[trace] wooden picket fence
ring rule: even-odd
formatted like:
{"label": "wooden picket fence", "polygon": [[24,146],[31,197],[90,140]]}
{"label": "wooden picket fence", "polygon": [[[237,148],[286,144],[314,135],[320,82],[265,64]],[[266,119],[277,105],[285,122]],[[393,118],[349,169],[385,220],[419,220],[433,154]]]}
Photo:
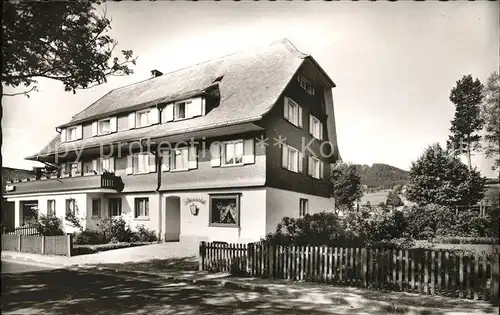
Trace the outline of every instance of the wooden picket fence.
{"label": "wooden picket fence", "polygon": [[227,244],[200,242],[200,270],[216,272],[236,272],[243,271],[246,275],[256,277],[269,277],[301,281],[319,282],[381,290],[401,291],[482,300],[491,300],[498,296],[499,270],[498,254],[476,255],[462,251],[452,251],[421,249],[404,250],[381,248],[352,248],[317,246],[270,246],[263,243],[237,244]]}

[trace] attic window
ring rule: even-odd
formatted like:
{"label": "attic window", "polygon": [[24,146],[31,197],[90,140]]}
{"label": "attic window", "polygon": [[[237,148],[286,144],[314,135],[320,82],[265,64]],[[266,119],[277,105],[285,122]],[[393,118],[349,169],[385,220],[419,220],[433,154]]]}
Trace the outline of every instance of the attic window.
{"label": "attic window", "polygon": [[309,94],[314,95],[315,95],[314,87],[312,85],[303,75],[299,74],[297,77],[297,79],[301,87],[306,90]]}
{"label": "attic window", "polygon": [[188,104],[191,104],[191,101],[183,101],[185,102],[181,102],[175,103],[174,110],[174,119],[177,120],[186,118],[186,111]]}

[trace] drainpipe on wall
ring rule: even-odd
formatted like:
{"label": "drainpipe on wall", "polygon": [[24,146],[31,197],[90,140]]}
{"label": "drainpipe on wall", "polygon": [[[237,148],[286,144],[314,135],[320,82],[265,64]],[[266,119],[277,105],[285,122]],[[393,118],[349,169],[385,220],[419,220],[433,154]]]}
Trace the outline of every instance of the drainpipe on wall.
{"label": "drainpipe on wall", "polygon": [[[155,162],[157,165],[157,187],[155,191],[157,192],[158,196],[159,213],[158,218],[159,216],[158,231],[158,239],[161,240],[162,230],[163,221],[162,216],[163,212],[161,192],[159,190],[161,186],[161,159],[158,146],[157,146],[153,153],[155,156]],[[156,106],[159,115],[158,120],[161,125],[161,111],[159,107],[159,103],[157,103]]]}

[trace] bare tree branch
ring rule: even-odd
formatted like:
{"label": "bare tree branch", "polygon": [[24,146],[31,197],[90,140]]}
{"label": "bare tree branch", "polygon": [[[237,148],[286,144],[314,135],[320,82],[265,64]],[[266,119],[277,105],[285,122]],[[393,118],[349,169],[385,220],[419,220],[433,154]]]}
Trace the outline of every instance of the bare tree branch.
{"label": "bare tree branch", "polygon": [[35,90],[36,90],[37,87],[35,86],[34,85],[31,89],[23,92],[8,94],[10,93],[3,93],[2,96],[13,96],[22,95],[26,95],[31,92]]}

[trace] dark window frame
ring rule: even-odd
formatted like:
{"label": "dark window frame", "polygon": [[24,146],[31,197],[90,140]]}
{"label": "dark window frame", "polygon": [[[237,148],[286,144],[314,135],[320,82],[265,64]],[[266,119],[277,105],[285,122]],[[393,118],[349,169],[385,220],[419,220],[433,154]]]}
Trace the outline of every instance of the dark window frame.
{"label": "dark window frame", "polygon": [[[121,216],[122,214],[122,198],[118,198],[109,198],[108,201],[108,216],[110,217],[114,217]],[[116,202],[116,213],[118,214],[113,214],[113,210],[111,206],[112,201],[113,202]]]}
{"label": "dark window frame", "polygon": [[[134,218],[137,219],[145,218],[149,218],[149,197],[136,197],[138,198],[134,198]],[[143,215],[138,215],[139,205],[141,201],[144,201],[145,203],[145,214]]]}
{"label": "dark window frame", "polygon": [[[229,194],[209,194],[209,227],[218,227],[239,228],[240,226],[241,204],[241,193],[233,193]],[[232,224],[222,223],[214,223],[212,213],[213,215],[213,201],[218,199],[236,199],[236,210],[237,208],[236,217],[236,223]]]}

